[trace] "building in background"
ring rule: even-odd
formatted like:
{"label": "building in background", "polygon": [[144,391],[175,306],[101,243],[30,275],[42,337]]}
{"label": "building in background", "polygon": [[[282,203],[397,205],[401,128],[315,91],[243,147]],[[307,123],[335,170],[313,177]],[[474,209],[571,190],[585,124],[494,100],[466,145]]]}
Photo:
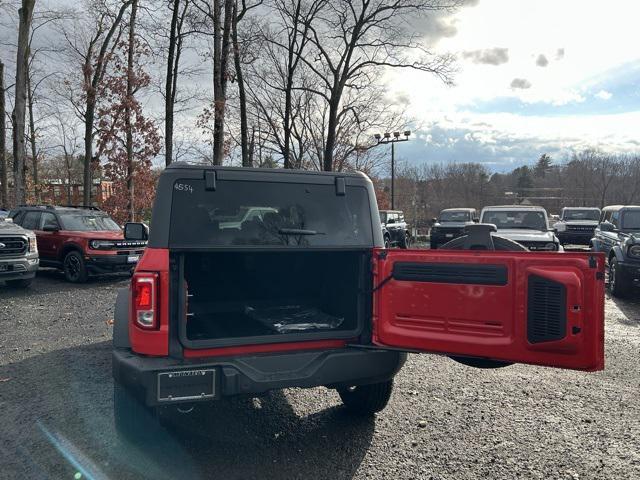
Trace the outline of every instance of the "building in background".
{"label": "building in background", "polygon": [[[83,201],[84,187],[81,182],[72,182],[69,184],[66,180],[60,179],[45,179],[40,184],[41,201],[45,204],[58,205],[81,205]],[[95,206],[101,207],[106,200],[112,196],[113,182],[94,178],[91,192],[92,204]]]}

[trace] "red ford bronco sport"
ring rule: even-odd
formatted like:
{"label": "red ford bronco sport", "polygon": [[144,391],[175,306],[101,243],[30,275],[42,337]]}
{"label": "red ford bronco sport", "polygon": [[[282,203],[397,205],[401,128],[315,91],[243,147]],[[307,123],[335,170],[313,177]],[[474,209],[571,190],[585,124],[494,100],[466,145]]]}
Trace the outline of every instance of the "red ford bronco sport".
{"label": "red ford bronco sport", "polygon": [[235,395],[255,396],[273,389],[323,386],[336,389],[348,409],[370,413],[383,409],[391,396],[393,380],[405,361],[407,352],[443,354],[468,365],[487,368],[522,363],[590,371],[604,368],[604,259],[602,254],[510,251],[511,242],[497,242],[485,225],[472,226],[461,250],[385,250],[372,182],[362,174],[190,166],[175,162],[162,173],[154,206],[148,247],[135,271],[130,289],[119,292],[115,314],[113,364],[116,427],[126,435],[142,432],[144,415],[163,406],[183,407]]}
{"label": "red ford bronco sport", "polygon": [[127,223],[124,233],[120,226],[105,212],[93,206],[28,206],[24,205],[12,210],[10,215],[15,223],[36,233],[40,254],[40,265],[44,267],[54,267],[62,270],[67,281],[75,283],[87,282],[89,274],[95,274],[132,271],[142,254],[147,241],[143,238],[134,240],[127,238],[127,231],[133,228],[137,229],[142,228],[143,224]]}

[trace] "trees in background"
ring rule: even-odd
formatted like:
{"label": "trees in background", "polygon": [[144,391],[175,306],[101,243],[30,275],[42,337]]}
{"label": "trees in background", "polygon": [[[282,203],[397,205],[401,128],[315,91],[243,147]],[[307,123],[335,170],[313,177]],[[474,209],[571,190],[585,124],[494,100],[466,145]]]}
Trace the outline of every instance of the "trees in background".
{"label": "trees in background", "polygon": [[[99,157],[105,160],[103,166],[105,179],[113,182],[113,195],[103,204],[118,222],[134,220],[151,207],[155,188],[155,177],[152,173],[152,160],[160,153],[162,141],[154,119],[145,115],[142,104],[136,95],[140,93],[150,85],[150,76],[144,69],[142,59],[148,57],[150,53],[145,45],[133,35],[129,35],[128,40],[119,42],[118,47],[112,53],[112,67],[103,80],[102,97],[97,114],[97,150]],[[130,17],[130,23],[135,22],[135,8]]]}
{"label": "trees in background", "polygon": [[94,149],[96,114],[103,86],[102,82],[110,66],[111,58],[120,41],[122,30],[121,26],[122,20],[132,1],[116,2],[102,0],[90,4],[86,12],[79,9],[74,12],[74,21],[69,25],[63,25],[62,33],[67,41],[67,54],[65,61],[73,65],[65,82],[67,99],[72,103],[75,110],[84,123],[84,144],[83,203],[91,205],[92,165]]}
{"label": "trees in background", "polygon": [[[13,40],[1,43],[16,49],[16,59],[29,58],[31,63],[17,62],[15,96],[9,95],[7,105],[14,105],[14,153],[0,158],[0,202],[11,203],[8,186],[15,185],[16,199],[38,200],[37,184],[57,174],[64,185],[76,182],[77,164],[81,161],[84,202],[91,203],[92,173],[97,165],[115,184],[116,195],[108,204],[118,218],[133,218],[149,206],[154,178],[150,171],[164,144],[164,165],[177,159],[216,164],[343,171],[360,170],[379,177],[379,198],[385,203],[389,151],[373,147],[372,133],[404,130],[409,121],[403,104],[390,97],[383,75],[390,69],[415,69],[450,84],[455,68],[451,55],[435,55],[412,26],[414,18],[455,10],[463,0],[357,0],[89,0],[80,7],[62,12],[48,7],[54,0],[39,0],[33,14],[34,0],[11,0],[0,5],[3,13],[31,5],[32,27],[24,30],[26,16],[0,21]],[[640,201],[640,171],[636,157],[615,157],[586,149],[560,163],[543,154],[531,165],[492,175],[479,164],[413,166],[397,173],[398,204],[417,218],[422,210],[429,219],[439,208],[528,201],[556,209],[560,201],[577,205],[601,205],[617,201],[625,203]],[[35,191],[25,190],[25,169],[30,168]],[[43,51],[45,61],[33,61]],[[163,136],[156,125],[164,125]]]}
{"label": "trees in background", "polygon": [[[487,205],[525,203],[544,206],[550,213],[559,213],[561,208],[567,206],[578,206],[601,207],[614,204],[640,204],[640,155],[610,155],[591,150],[573,153],[566,161],[552,163],[549,155],[544,155],[548,167],[545,176],[530,173],[540,171],[534,167],[519,167],[507,173],[490,173],[486,167],[477,163],[430,164],[418,167],[405,165],[400,167],[396,176],[396,203],[417,226],[424,226],[444,208],[463,207],[481,208]],[[378,189],[388,189],[388,184],[378,182]]]}
{"label": "trees in background", "polygon": [[22,0],[22,5],[19,11],[18,40],[16,51],[17,52],[16,65],[14,107],[12,115],[13,137],[13,164],[15,199],[16,204],[23,204],[25,200],[25,159],[26,155],[25,134],[25,118],[27,98],[27,87],[29,52],[29,36],[35,0]]}
{"label": "trees in background", "polygon": [[7,208],[9,203],[8,172],[8,163],[6,147],[6,105],[4,63],[0,62],[0,207]]}

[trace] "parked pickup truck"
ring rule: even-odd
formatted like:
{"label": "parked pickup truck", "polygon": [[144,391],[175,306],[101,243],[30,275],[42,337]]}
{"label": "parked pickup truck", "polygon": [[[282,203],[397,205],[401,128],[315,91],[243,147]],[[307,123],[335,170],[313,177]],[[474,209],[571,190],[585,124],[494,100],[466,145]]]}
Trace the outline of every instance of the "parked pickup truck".
{"label": "parked pickup truck", "polygon": [[547,214],[544,208],[537,206],[510,205],[508,206],[487,206],[482,209],[480,222],[487,224],[492,224],[496,226],[498,235],[512,241],[519,243],[531,251],[564,251],[559,239],[549,227]]}
{"label": "parked pickup truck", "polygon": [[[589,371],[603,369],[604,255],[584,252],[559,255],[547,252],[385,249],[373,185],[364,174],[197,166],[178,163],[169,165],[159,177],[148,246],[136,268],[129,289],[120,291],[116,299],[113,342],[114,405],[116,429],[134,440],[151,431],[149,424],[166,408],[188,412],[193,405],[236,395],[257,396],[273,389],[322,386],[336,390],[349,411],[370,414],[384,408],[392,394],[393,379],[405,362],[407,352],[442,353],[468,365],[483,367],[522,363]],[[239,229],[220,228],[218,210],[228,213],[247,205],[273,210],[242,223]]]}
{"label": "parked pickup truck", "polygon": [[36,237],[34,233],[19,226],[4,218],[0,218],[0,282],[4,281],[8,286],[25,288],[29,286],[35,276],[38,269],[39,259]]}

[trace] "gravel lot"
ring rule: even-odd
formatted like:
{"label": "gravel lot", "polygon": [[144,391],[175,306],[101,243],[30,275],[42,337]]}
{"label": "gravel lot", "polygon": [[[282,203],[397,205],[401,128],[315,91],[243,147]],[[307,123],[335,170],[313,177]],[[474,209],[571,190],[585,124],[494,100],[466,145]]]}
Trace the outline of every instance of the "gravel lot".
{"label": "gravel lot", "polygon": [[143,448],[126,444],[117,438],[113,426],[110,345],[113,305],[117,289],[127,286],[128,279],[121,277],[98,278],[81,287],[65,283],[59,273],[44,271],[27,292],[0,287],[0,478],[188,478],[255,479],[275,478],[308,478],[543,479],[640,479],[640,300],[622,301],[607,299],[606,371],[590,374],[523,366],[485,371],[465,367],[445,358],[413,354],[398,377],[391,405],[374,419],[352,418],[343,411],[336,393],[323,389],[279,391],[258,400],[238,400],[217,402],[203,414],[181,416],[182,427],[159,429],[156,442]]}

